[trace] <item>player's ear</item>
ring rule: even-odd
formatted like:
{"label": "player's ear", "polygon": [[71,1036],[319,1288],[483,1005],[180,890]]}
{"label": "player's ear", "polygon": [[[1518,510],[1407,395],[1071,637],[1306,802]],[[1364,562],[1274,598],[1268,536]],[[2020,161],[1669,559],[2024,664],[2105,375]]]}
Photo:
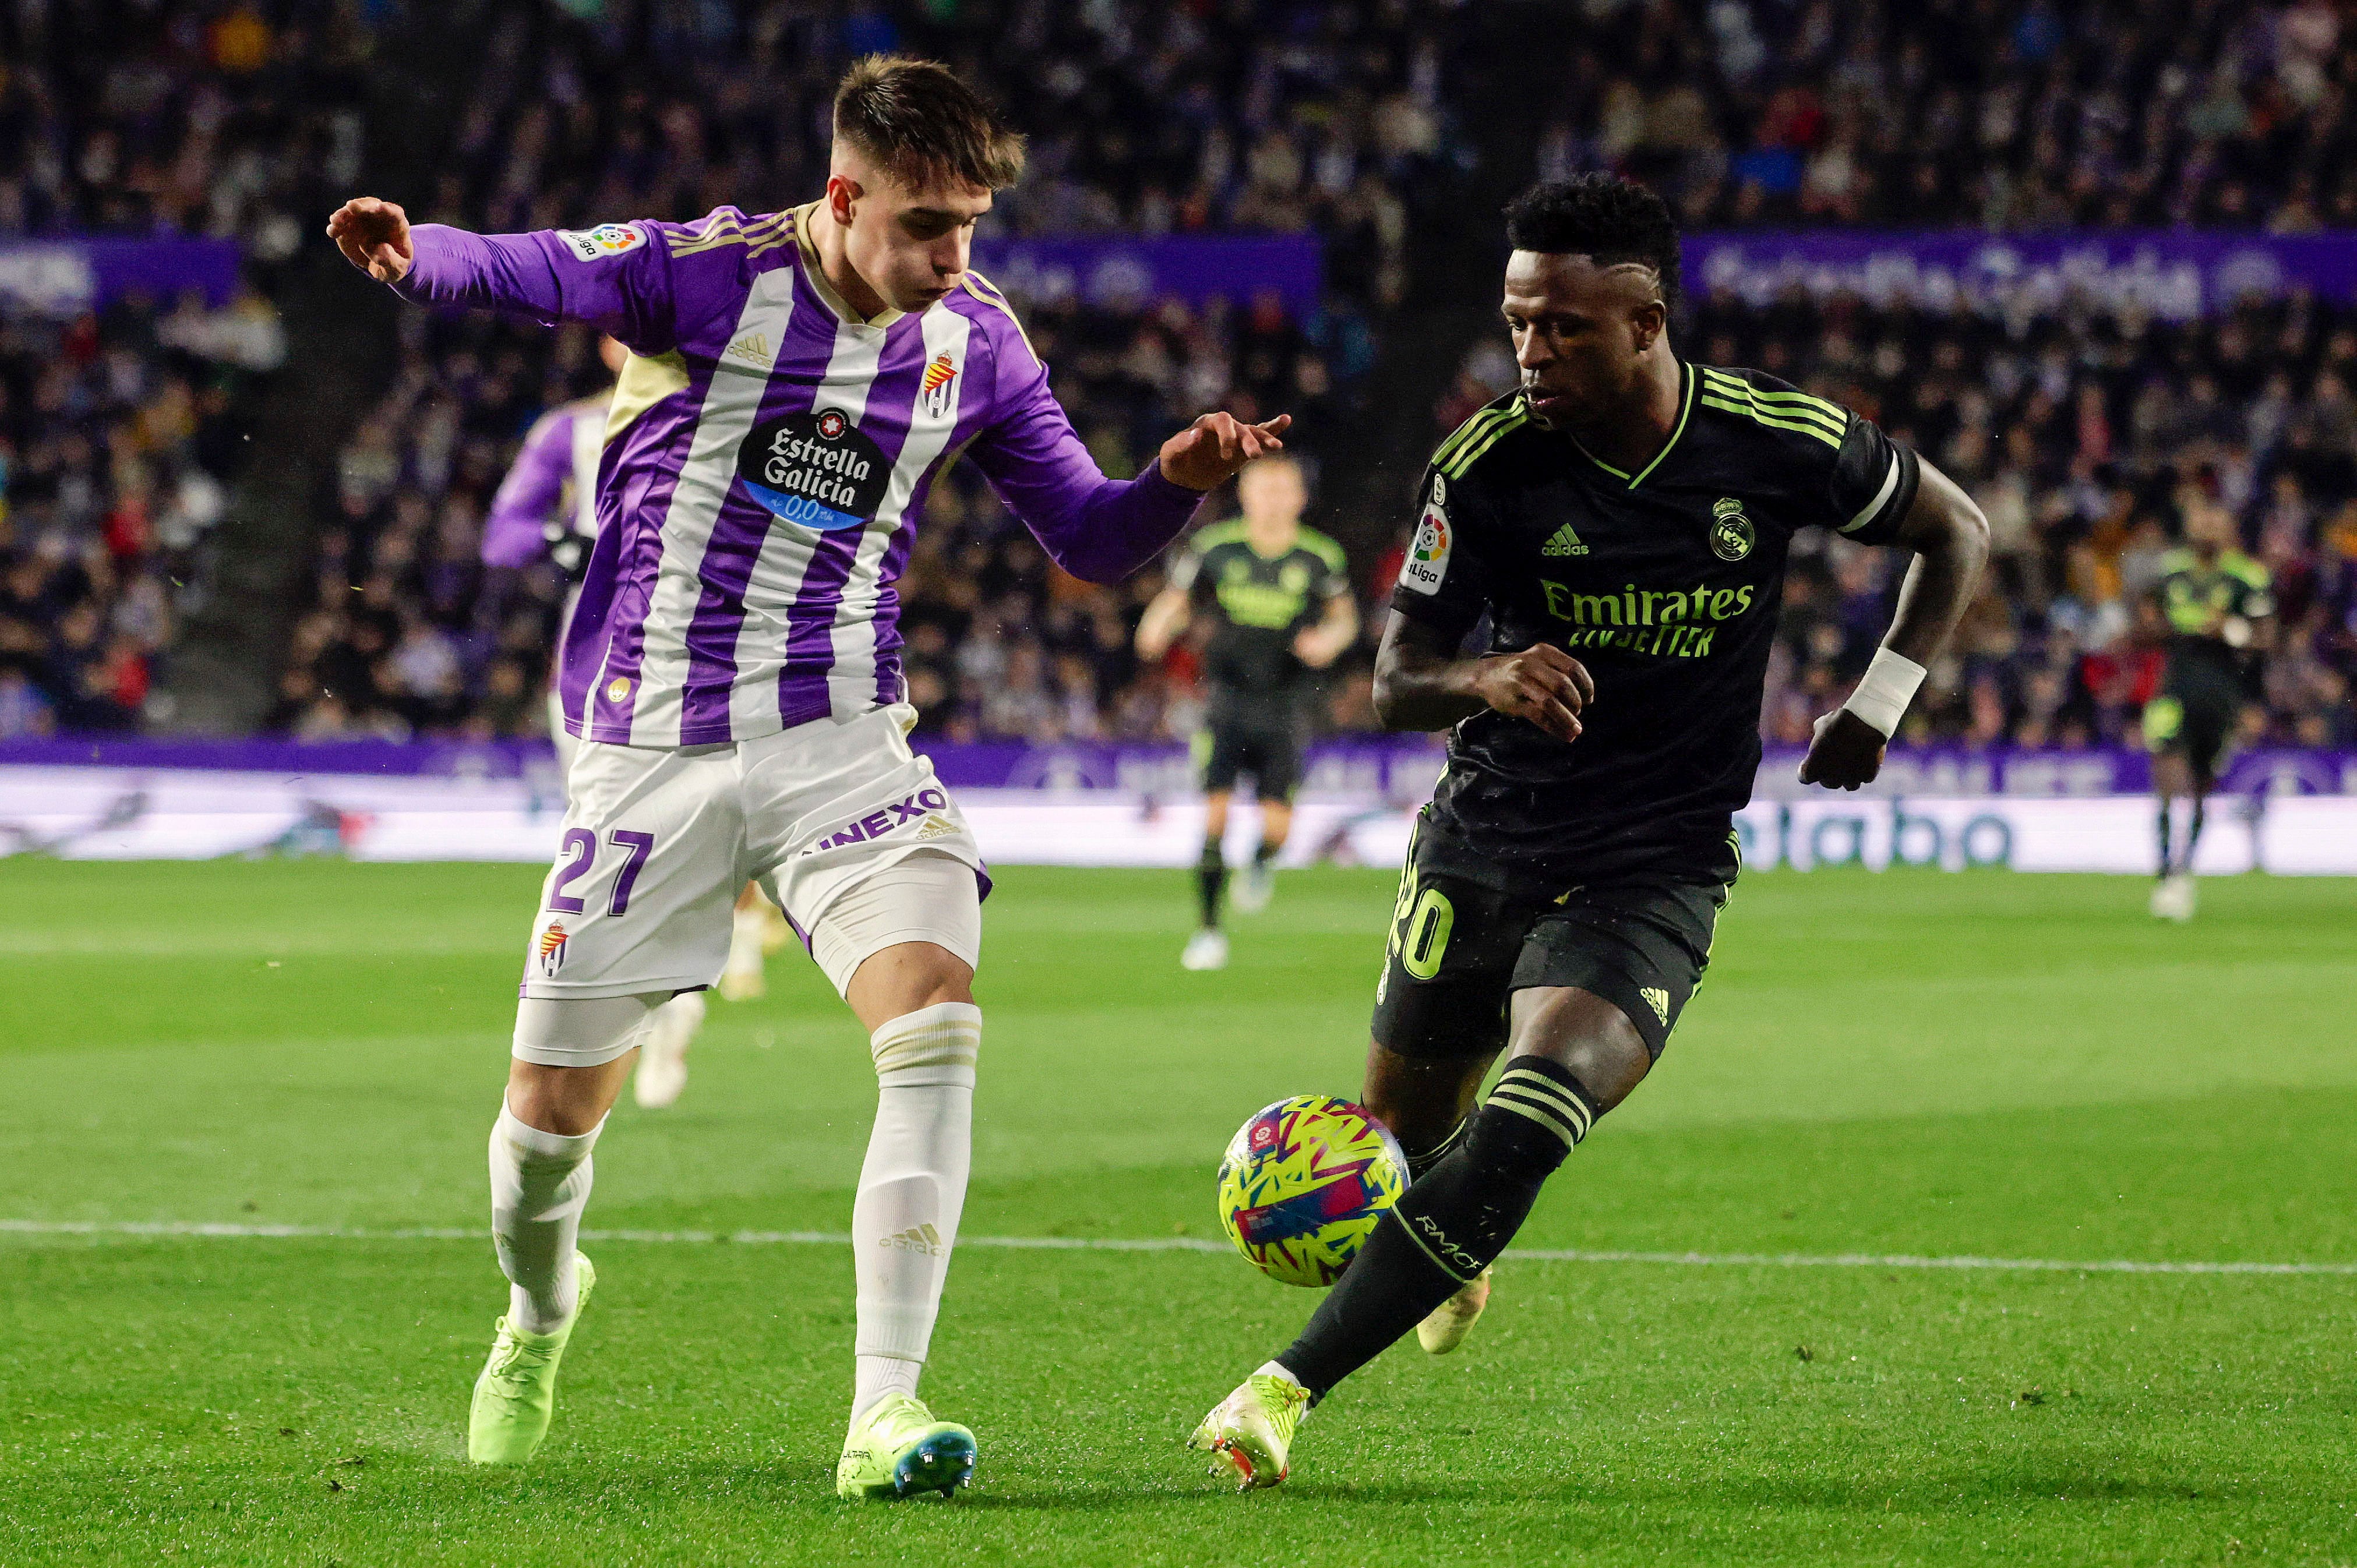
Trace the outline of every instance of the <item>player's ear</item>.
{"label": "player's ear", "polygon": [[1636,352],[1641,353],[1650,349],[1665,328],[1667,315],[1665,304],[1657,298],[1641,303],[1632,310],[1631,320],[1632,345]]}
{"label": "player's ear", "polygon": [[838,222],[848,225],[853,218],[853,203],[866,193],[860,184],[846,174],[834,173],[830,175],[826,189],[826,198],[831,216]]}

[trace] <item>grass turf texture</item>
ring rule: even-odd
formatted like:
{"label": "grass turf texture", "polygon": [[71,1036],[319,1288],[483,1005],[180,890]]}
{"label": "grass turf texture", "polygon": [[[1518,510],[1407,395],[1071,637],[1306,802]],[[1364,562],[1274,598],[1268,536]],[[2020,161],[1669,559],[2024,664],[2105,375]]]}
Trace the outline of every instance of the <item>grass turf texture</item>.
{"label": "grass turf texture", "polygon": [[[851,1271],[841,1248],[608,1241],[542,1459],[521,1474],[463,1466],[465,1400],[503,1297],[486,1241],[0,1237],[0,1561],[379,1563],[1013,1562],[1135,1563],[2219,1562],[2353,1561],[2352,1278],[1508,1262],[1494,1309],[1459,1356],[1432,1363],[1406,1344],[1349,1383],[1305,1428],[1294,1480],[1275,1494],[1229,1496],[1178,1444],[1196,1418],[1293,1331],[1312,1302],[1222,1255],[964,1249],[958,1258],[926,1393],[983,1438],[978,1488],[954,1504],[839,1505],[829,1484],[847,1395]],[[2347,882],[2210,881],[2197,924],[2155,925],[2132,879],[1817,872],[1747,878],[1722,922],[1717,961],[1656,1076],[1554,1182],[1522,1244],[1588,1249],[2279,1261],[2357,1260],[2349,1130],[2357,1112],[2357,918]],[[525,867],[70,864],[2,863],[0,1219],[479,1227],[483,1156],[536,873]],[[989,1020],[969,1235],[1212,1237],[1211,1166],[1236,1123],[1282,1093],[1353,1090],[1392,882],[1377,873],[1289,874],[1222,975],[1177,970],[1190,903],[1181,875],[1009,870],[990,907],[982,997]],[[765,1003],[715,1006],[675,1111],[619,1110],[601,1149],[592,1227],[843,1230],[874,1092],[860,1035],[799,953],[784,954]]]}

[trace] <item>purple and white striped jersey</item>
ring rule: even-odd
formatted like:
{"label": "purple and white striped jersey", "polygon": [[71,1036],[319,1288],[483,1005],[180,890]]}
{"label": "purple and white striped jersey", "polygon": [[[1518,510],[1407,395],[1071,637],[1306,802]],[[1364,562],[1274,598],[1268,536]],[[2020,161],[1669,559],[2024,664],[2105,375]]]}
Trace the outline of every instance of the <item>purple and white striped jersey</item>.
{"label": "purple and white striped jersey", "polygon": [[518,568],[530,564],[549,549],[548,523],[560,518],[570,530],[593,540],[597,531],[596,497],[611,393],[602,393],[566,403],[546,413],[533,425],[493,499],[483,528],[480,553],[485,565]]}
{"label": "purple and white striped jersey", "polygon": [[588,740],[666,748],[748,739],[827,716],[851,717],[901,697],[897,583],[931,479],[963,451],[1059,564],[1082,578],[1109,581],[1144,565],[1180,531],[1200,497],[1149,467],[1135,481],[1109,481],[1079,442],[1006,301],[978,274],[925,311],[861,319],[825,280],[805,230],[809,208],[758,216],[722,207],[693,225],[644,221],[489,237],[431,224],[414,228],[414,266],[395,288],[416,303],[486,306],[544,321],[587,321],[630,349],[607,423],[597,481],[597,541],[562,650],[560,684],[567,730]]}

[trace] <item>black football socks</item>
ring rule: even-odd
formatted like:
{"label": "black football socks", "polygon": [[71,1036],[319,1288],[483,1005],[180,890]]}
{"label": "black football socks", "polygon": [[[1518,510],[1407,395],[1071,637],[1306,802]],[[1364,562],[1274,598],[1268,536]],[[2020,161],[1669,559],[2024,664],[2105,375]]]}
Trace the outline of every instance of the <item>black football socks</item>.
{"label": "black football socks", "polygon": [[1220,838],[1211,837],[1205,840],[1196,871],[1201,928],[1214,930],[1220,924],[1221,903],[1228,875]]}
{"label": "black football socks", "polygon": [[1547,1178],[1584,1137],[1598,1113],[1592,1099],[1567,1070],[1546,1058],[1530,1055],[1513,1058],[1488,1101],[1468,1121],[1463,1139],[1411,1187],[1383,1217],[1294,1344],[1275,1360],[1318,1397],[1405,1334],[1494,1261],[1521,1228]]}

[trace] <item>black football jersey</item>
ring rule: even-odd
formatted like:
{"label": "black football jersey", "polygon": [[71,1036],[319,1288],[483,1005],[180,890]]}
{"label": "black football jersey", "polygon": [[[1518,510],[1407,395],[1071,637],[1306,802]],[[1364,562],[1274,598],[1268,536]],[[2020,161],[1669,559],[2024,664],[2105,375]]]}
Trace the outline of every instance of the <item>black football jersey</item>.
{"label": "black football jersey", "polygon": [[2161,564],[2162,575],[2155,592],[2170,628],[2168,687],[2182,694],[2207,689],[2235,696],[2244,682],[2248,643],[2231,641],[2223,623],[2238,618],[2247,624],[2275,614],[2268,569],[2237,550],[2223,551],[2207,566],[2192,550],[2180,548],[2166,553]]}
{"label": "black football jersey", "polygon": [[1169,585],[1188,593],[1196,608],[1211,612],[1215,626],[1204,650],[1204,673],[1226,699],[1288,701],[1310,687],[1311,672],[1291,651],[1297,634],[1320,621],[1331,599],[1350,593],[1346,556],[1334,540],[1314,530],[1300,528],[1294,546],[1276,556],[1265,556],[1253,547],[1241,518],[1204,528],[1191,538],[1170,569]]}
{"label": "black football jersey", "polygon": [[1889,542],[1918,489],[1918,460],[1863,417],[1758,372],[1682,363],[1680,416],[1667,445],[1639,472],[1626,472],[1591,456],[1571,435],[1541,427],[1517,392],[1487,406],[1441,445],[1424,476],[1421,515],[1391,603],[1397,612],[1458,638],[1488,618],[1486,654],[1554,642],[1585,663],[1597,686],[1577,741],[1566,745],[1525,721],[1482,711],[1454,726],[1430,820],[1470,856],[1463,874],[1562,888],[1639,877],[1725,881],[1736,873],[1731,815],[1748,802],[1760,757],[1758,724],[1790,544],[1800,529],[1820,526],[1865,543]]}

